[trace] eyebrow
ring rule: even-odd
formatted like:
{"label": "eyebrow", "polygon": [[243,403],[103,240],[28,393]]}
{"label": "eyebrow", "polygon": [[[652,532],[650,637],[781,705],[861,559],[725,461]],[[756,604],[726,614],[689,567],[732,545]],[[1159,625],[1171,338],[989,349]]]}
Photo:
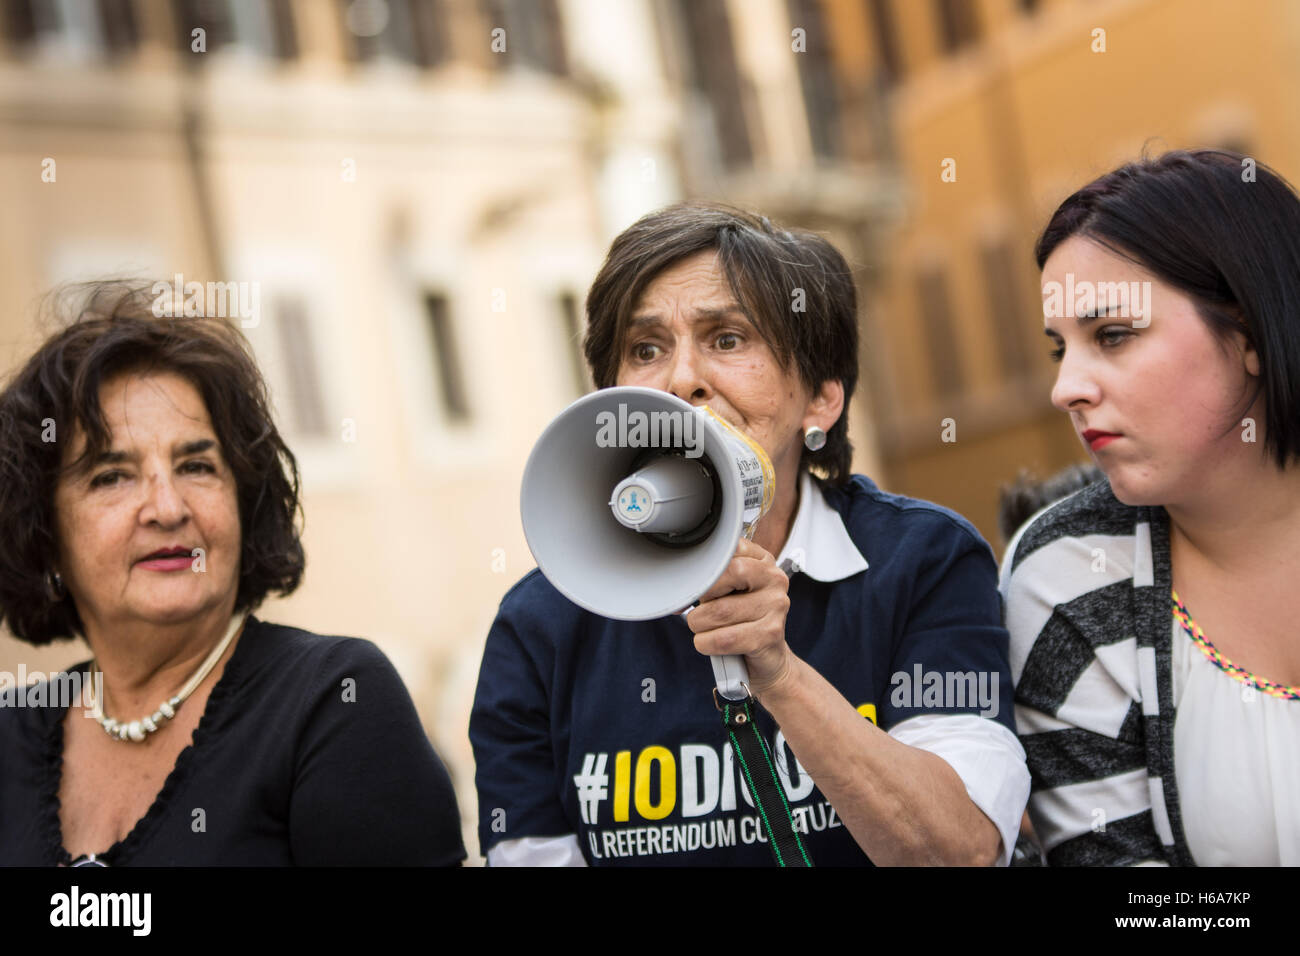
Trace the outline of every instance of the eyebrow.
{"label": "eyebrow", "polygon": [[1126,303],[1118,302],[1112,304],[1105,309],[1100,311],[1084,312],[1076,316],[1076,321],[1079,326],[1083,327],[1100,317],[1108,316],[1113,312],[1117,310],[1122,310],[1126,308]]}
{"label": "eyebrow", "polygon": [[[1124,308],[1126,303],[1113,303],[1105,310],[1081,313],[1075,317],[1077,325],[1081,328],[1085,328],[1094,321],[1100,318],[1108,316],[1113,312]],[[1054,329],[1044,328],[1044,334],[1049,337],[1056,338],[1062,337]]]}
{"label": "eyebrow", "polygon": [[[198,454],[215,448],[217,443],[212,439],[195,439],[173,447],[173,457],[183,457]],[[106,464],[116,464],[129,461],[135,456],[131,453],[121,450],[109,449],[96,456],[91,467]]]}
{"label": "eyebrow", "polygon": [[[749,316],[739,304],[732,303],[721,307],[704,307],[693,310],[694,317],[693,321],[714,320],[731,316],[739,316],[749,322]],[[628,324],[629,329],[662,323],[662,317],[656,313],[647,313],[631,317]]]}

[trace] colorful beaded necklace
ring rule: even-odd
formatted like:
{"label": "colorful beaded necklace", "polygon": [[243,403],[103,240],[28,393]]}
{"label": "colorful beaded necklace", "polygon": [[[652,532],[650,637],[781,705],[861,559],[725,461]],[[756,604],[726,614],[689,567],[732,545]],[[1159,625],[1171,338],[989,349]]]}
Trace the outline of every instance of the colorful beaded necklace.
{"label": "colorful beaded necklace", "polygon": [[1281,699],[1300,700],[1300,687],[1293,687],[1279,684],[1257,676],[1230,661],[1206,638],[1202,630],[1191,617],[1176,591],[1172,591],[1173,615],[1194,643],[1213,664],[1234,679],[1261,692]]}

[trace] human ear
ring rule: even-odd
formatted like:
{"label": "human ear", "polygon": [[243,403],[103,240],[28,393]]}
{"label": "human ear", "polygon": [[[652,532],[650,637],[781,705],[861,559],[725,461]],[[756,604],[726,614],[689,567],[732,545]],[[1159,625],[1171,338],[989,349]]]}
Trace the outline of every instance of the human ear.
{"label": "human ear", "polygon": [[806,408],[803,424],[805,430],[812,425],[828,432],[840,418],[844,408],[844,385],[839,379],[827,379],[813,394]]}
{"label": "human ear", "polygon": [[1254,348],[1249,345],[1245,347],[1243,356],[1247,372],[1254,377],[1259,377],[1260,373],[1260,363],[1258,354]]}
{"label": "human ear", "polygon": [[1240,356],[1247,373],[1253,377],[1260,377],[1260,362],[1258,354],[1254,346],[1242,332],[1236,330],[1233,334],[1233,341]]}

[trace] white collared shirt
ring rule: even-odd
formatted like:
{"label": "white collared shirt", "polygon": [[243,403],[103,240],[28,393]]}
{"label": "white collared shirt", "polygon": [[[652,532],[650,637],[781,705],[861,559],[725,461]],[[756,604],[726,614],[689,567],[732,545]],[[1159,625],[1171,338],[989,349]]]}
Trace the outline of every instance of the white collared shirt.
{"label": "white collared shirt", "polygon": [[868,563],[852,540],[839,514],[829,506],[810,474],[805,469],[800,480],[799,505],[785,544],[777,558],[777,564],[790,574],[801,572],[821,582],[831,583],[868,569]]}

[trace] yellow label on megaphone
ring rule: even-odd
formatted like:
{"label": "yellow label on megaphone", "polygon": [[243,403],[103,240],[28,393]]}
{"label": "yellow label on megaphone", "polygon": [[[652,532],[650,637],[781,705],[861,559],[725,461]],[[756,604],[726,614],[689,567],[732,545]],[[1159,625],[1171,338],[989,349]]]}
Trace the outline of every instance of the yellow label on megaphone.
{"label": "yellow label on megaphone", "polygon": [[697,413],[705,414],[722,427],[731,440],[733,455],[739,467],[744,494],[743,523],[747,532],[751,532],[754,525],[770,508],[775,495],[775,471],[769,457],[760,444],[720,416],[707,405],[694,407]]}

